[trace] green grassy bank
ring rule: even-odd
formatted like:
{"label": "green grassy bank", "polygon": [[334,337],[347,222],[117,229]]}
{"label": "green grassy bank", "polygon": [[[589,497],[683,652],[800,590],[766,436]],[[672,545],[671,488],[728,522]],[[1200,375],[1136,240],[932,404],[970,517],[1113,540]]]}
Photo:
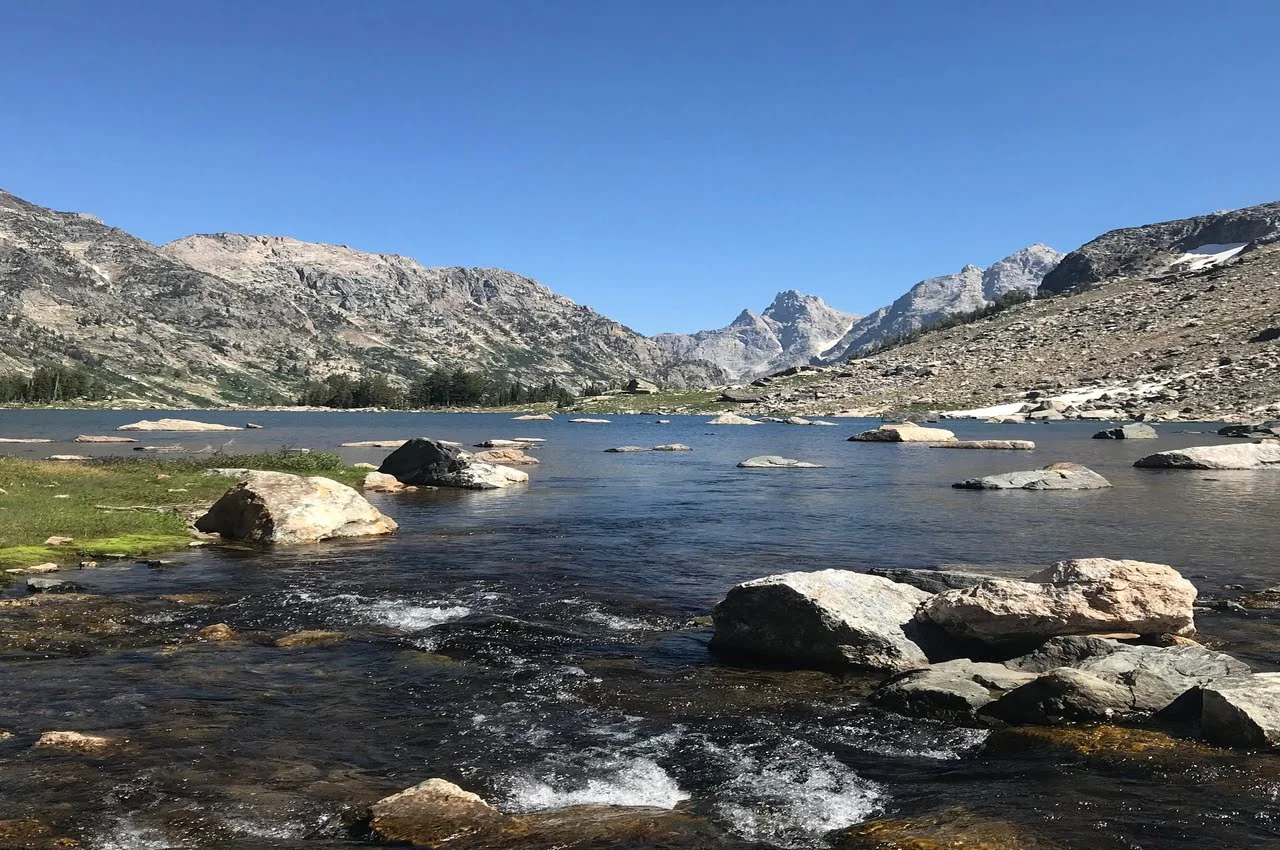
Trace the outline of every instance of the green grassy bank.
{"label": "green grassy bank", "polygon": [[[270,470],[329,477],[350,485],[359,484],[366,471],[349,467],[338,454],[278,452],[244,455],[215,455],[197,459],[163,460],[132,458],[106,458],[84,462],[56,462],[0,456],[0,564],[0,568],[22,567],[46,562],[65,563],[113,554],[138,556],[186,547],[192,538],[187,529],[189,516],[215,501],[234,483],[227,477],[205,475],[205,470],[218,467]],[[71,543],[47,547],[43,541],[54,536],[74,538]]]}

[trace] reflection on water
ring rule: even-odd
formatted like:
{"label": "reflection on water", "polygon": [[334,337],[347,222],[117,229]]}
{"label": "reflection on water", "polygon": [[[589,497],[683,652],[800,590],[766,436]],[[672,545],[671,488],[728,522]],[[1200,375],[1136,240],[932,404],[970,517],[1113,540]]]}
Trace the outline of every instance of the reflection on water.
{"label": "reflection on water", "polygon": [[[1263,756],[1187,772],[1038,751],[987,753],[985,732],[896,717],[863,704],[870,679],[735,668],[706,653],[707,630],[692,624],[735,582],[782,570],[960,564],[1013,576],[1063,557],[1102,555],[1170,562],[1210,593],[1235,582],[1258,587],[1280,584],[1275,514],[1280,505],[1280,477],[1273,473],[1165,472],[1133,469],[1132,460],[1149,451],[1220,440],[1163,426],[1160,442],[1090,441],[1091,426],[1074,423],[1017,427],[956,423],[963,437],[1028,436],[1042,444],[1037,452],[965,452],[845,441],[871,422],[844,421],[842,428],[708,428],[702,419],[679,418],[659,429],[649,417],[617,417],[610,427],[512,421],[503,415],[253,414],[267,429],[235,435],[237,452],[299,444],[332,451],[343,441],[424,433],[468,443],[519,433],[546,437],[530,487],[492,493],[428,492],[370,497],[402,525],[398,537],[271,550],[228,546],[177,555],[172,570],[104,569],[76,577],[100,598],[0,609],[0,660],[5,678],[0,747],[0,818],[36,817],[95,848],[357,846],[357,840],[327,826],[334,814],[435,775],[449,778],[515,812],[594,802],[679,808],[716,826],[726,847],[819,847],[827,833],[882,813],[907,816],[959,805],[981,817],[1017,822],[1063,847],[1116,849],[1267,846],[1280,840],[1274,776]],[[1084,493],[979,493],[951,490],[953,480],[1057,461],[1082,461],[1112,479],[1113,490]],[[1202,616],[1202,630],[1260,668],[1275,668],[1278,622],[1263,614]],[[104,433],[137,414],[24,411],[4,413],[0,435]],[[97,757],[30,749],[40,731],[70,729],[113,737],[116,747]],[[756,454],[780,454],[823,463],[827,469],[747,475],[733,465]],[[344,643],[283,650],[274,641],[302,629],[342,632]],[[604,454],[610,445],[691,444],[693,453]],[[198,639],[199,628],[227,622],[238,638],[216,643]],[[348,459],[376,462],[386,450],[351,449]],[[40,457],[63,449],[46,445],[16,448]],[[212,413],[197,418],[237,423],[239,414]]]}

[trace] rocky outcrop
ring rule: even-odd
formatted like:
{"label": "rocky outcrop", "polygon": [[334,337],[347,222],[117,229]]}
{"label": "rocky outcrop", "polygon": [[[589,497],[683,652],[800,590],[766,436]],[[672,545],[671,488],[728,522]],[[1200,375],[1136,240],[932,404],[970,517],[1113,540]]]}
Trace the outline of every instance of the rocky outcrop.
{"label": "rocky outcrop", "polygon": [[923,427],[911,422],[898,424],[886,424],[850,437],[850,441],[879,442],[942,443],[956,441],[955,433],[947,429]]}
{"label": "rocky outcrop", "polygon": [[1280,202],[1208,215],[1110,231],[1065,256],[1042,280],[1040,292],[1054,294],[1119,277],[1142,277],[1203,268],[1207,258],[1227,253],[1233,248],[1243,249],[1280,240]]}
{"label": "rocky outcrop", "polygon": [[1260,673],[1249,677],[1210,685],[1203,689],[1201,725],[1203,734],[1209,741],[1227,746],[1257,749],[1272,747],[1280,744],[1280,673]]}
{"label": "rocky outcrop", "polygon": [[958,720],[962,722],[974,720],[981,709],[1012,691],[1036,680],[1040,674],[1011,669],[1003,664],[958,659],[934,664],[925,668],[904,672],[890,679],[872,694],[872,703],[903,714]]}
{"label": "rocky outcrop", "polygon": [[898,583],[908,584],[932,594],[940,593],[946,590],[970,588],[993,578],[993,576],[957,570],[940,569],[882,568],[873,568],[867,573],[886,578]]}
{"label": "rocky outcrop", "polygon": [[331,479],[320,477],[306,478],[284,472],[254,472],[249,473],[210,508],[195,524],[198,531],[221,534],[224,538],[274,544],[298,544],[334,538],[389,534],[397,529],[396,522],[378,511],[353,489]]}
{"label": "rocky outcrop", "polygon": [[372,805],[370,826],[373,832],[386,841],[407,843],[427,847],[437,847],[459,839],[489,836],[497,837],[511,824],[509,819],[478,796],[442,779],[433,778],[378,801]]}
{"label": "rocky outcrop", "polygon": [[1194,447],[1161,452],[1144,457],[1135,462],[1134,466],[1142,468],[1211,470],[1227,470],[1280,469],[1280,443],[1250,443]]}
{"label": "rocky outcrop", "polygon": [[953,488],[979,490],[1002,490],[1017,489],[1038,491],[1043,490],[1087,490],[1107,488],[1112,485],[1104,477],[1082,465],[1071,463],[1056,463],[1041,469],[1000,474],[965,480],[953,484]]}
{"label": "rocky outcrop", "polygon": [[535,457],[518,448],[496,448],[474,453],[471,457],[472,462],[510,466],[528,466],[539,465],[541,461]]}
{"label": "rocky outcrop", "polygon": [[678,443],[673,443],[654,446],[653,451],[666,452],[686,452],[693,451],[692,447]]}
{"label": "rocky outcrop", "polygon": [[724,328],[688,334],[661,334],[653,339],[674,358],[684,360],[704,360],[723,368],[731,380],[747,380],[798,365],[806,364],[838,341],[860,317],[831,308],[820,298],[790,290],[780,293],[761,315],[745,309],[734,321]]}
{"label": "rocky outcrop", "polygon": [[81,443],[134,443],[138,441],[134,438],[118,436],[80,435],[76,437],[74,442]]}
{"label": "rocky outcrop", "polygon": [[779,456],[757,456],[745,460],[736,464],[740,468],[763,469],[807,469],[824,468],[823,465]]}
{"label": "rocky outcrop", "polygon": [[1128,632],[1157,635],[1190,633],[1194,630],[1193,607],[1197,593],[1195,587],[1169,566],[1137,561],[1095,558],[1064,561],[1023,581],[993,579],[968,589],[945,591],[925,602],[920,615],[956,637],[997,644],[1037,642],[1059,635]]}
{"label": "rocky outcrop", "polygon": [[389,455],[383,462],[378,471],[393,476],[404,485],[446,487],[481,490],[496,489],[529,482],[528,473],[504,466],[478,462],[457,446],[424,438],[416,438],[408,441]]}
{"label": "rocky outcrop", "polygon": [[362,484],[362,489],[378,492],[399,492],[405,489],[404,485],[393,476],[375,471],[367,472]]}
{"label": "rocky outcrop", "polygon": [[985,269],[968,264],[958,272],[920,281],[890,305],[878,310],[855,323],[841,339],[821,354],[824,362],[835,362],[890,338],[915,331],[953,315],[982,309],[1011,292],[1033,294],[1045,276],[1062,258],[1063,254],[1038,243],[1020,250]]}
{"label": "rocky outcrop", "polygon": [[834,669],[854,667],[894,671],[924,666],[929,660],[917,639],[927,642],[928,628],[914,618],[917,610],[930,596],[919,589],[875,576],[841,570],[826,570],[815,572],[792,572],[749,581],[734,587],[713,610],[714,633],[711,647],[721,652],[795,666]]}
{"label": "rocky outcrop", "polygon": [[654,451],[652,447],[646,447],[631,445],[614,447],[603,450],[607,453],[637,453]]}
{"label": "rocky outcrop", "polygon": [[1155,429],[1148,425],[1141,423],[1132,423],[1098,432],[1093,435],[1093,439],[1156,439],[1159,435]]}
{"label": "rocky outcrop", "polygon": [[239,427],[174,418],[164,418],[156,420],[143,420],[133,423],[120,426],[116,430],[123,431],[155,431],[188,432],[231,431],[243,430]]}
{"label": "rocky outcrop", "polygon": [[707,425],[758,425],[762,423],[733,413],[726,412],[718,415],[707,421]]}
{"label": "rocky outcrop", "polygon": [[114,743],[112,739],[104,736],[91,735],[74,731],[61,730],[43,732],[34,745],[36,748],[53,749],[94,754],[101,754],[110,749]]}

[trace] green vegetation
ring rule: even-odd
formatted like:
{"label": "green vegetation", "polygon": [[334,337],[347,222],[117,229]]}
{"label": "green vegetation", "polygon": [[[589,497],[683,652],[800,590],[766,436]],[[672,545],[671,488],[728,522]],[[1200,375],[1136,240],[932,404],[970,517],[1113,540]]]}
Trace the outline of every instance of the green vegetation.
{"label": "green vegetation", "polygon": [[108,393],[108,388],[88,373],[69,369],[59,366],[37,368],[31,376],[15,373],[0,375],[0,403],[53,403],[78,399],[95,400],[104,398]]}
{"label": "green vegetation", "polygon": [[481,373],[469,372],[459,368],[452,371],[437,369],[413,379],[405,391],[383,374],[369,374],[356,379],[346,375],[331,375],[322,383],[312,384],[299,399],[298,404],[348,409],[376,407],[395,409],[416,409],[434,407],[495,407],[552,402],[564,407],[573,401],[572,394],[551,380],[540,386],[527,386],[520,382],[488,378]]}
{"label": "green vegetation", "polygon": [[718,401],[720,391],[692,390],[665,390],[652,394],[621,394],[580,399],[571,406],[574,411],[586,411],[599,413],[618,412],[652,412],[711,413],[737,408],[731,403]]}
{"label": "green vegetation", "polygon": [[[363,478],[365,471],[346,466],[339,454],[316,452],[302,453],[283,449],[277,452],[241,455],[211,455],[195,459],[167,460],[114,457],[79,463],[39,461],[0,456],[0,540],[0,567],[21,567],[46,562],[62,563],[112,554],[136,556],[185,547],[192,538],[187,530],[188,518],[221,496],[232,483],[229,478],[205,475],[204,470],[217,467],[258,469],[326,476],[353,486]],[[74,542],[55,547],[42,545],[51,536],[72,537]]]}

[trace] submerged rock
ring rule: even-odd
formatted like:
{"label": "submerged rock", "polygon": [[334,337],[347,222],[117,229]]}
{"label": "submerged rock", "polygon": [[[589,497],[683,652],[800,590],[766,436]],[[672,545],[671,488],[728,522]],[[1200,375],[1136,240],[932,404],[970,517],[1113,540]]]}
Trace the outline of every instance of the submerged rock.
{"label": "submerged rock", "polygon": [[849,438],[853,441],[888,442],[950,442],[956,440],[955,433],[947,429],[923,427],[911,422],[897,424],[886,424],[874,429],[866,431]]}
{"label": "submerged rock", "polygon": [[637,453],[654,451],[651,447],[646,447],[631,445],[623,446],[611,448],[604,450],[607,453]]}
{"label": "submerged rock", "polygon": [[824,468],[823,465],[779,456],[757,456],[744,460],[736,465],[740,468],[753,468],[776,469],[787,468],[791,469],[806,468]]}
{"label": "submerged rock", "polygon": [[960,489],[993,490],[1018,489],[1029,490],[1086,490],[1107,488],[1113,486],[1103,476],[1079,464],[1063,462],[1035,470],[1007,473],[965,480],[951,485]]}
{"label": "submerged rock", "polygon": [[1195,587],[1169,566],[1137,561],[1093,558],[1064,561],[1023,581],[994,579],[967,589],[940,592],[923,606],[922,616],[957,637],[974,639],[988,643],[1017,643],[1063,635],[1135,632],[1140,634],[1189,633],[1195,629],[1192,610],[1197,593]]}
{"label": "submerged rock", "polygon": [[145,420],[120,426],[115,430],[122,431],[194,431],[198,432],[219,431],[235,431],[242,430],[240,427],[173,418],[164,418],[156,420]]}
{"label": "submerged rock", "polygon": [[916,588],[880,577],[833,569],[814,572],[791,572],[737,584],[713,610],[714,634],[710,645],[715,650],[795,665],[837,669],[852,667],[898,671],[927,665],[928,657],[915,638],[924,639],[928,628],[915,620],[915,612],[930,595]]}
{"label": "submerged rock", "polygon": [[437,486],[484,490],[495,489],[528,482],[527,473],[504,466],[477,462],[456,446],[423,438],[416,438],[408,441],[385,459],[377,471],[392,475],[405,485],[420,486]]}
{"label": "submerged rock", "polygon": [[1133,423],[1105,430],[1093,434],[1093,439],[1157,439],[1159,435],[1155,429],[1143,423]]}
{"label": "submerged rock", "polygon": [[27,578],[25,584],[28,593],[81,593],[85,591],[84,586],[70,580],[39,577]]}
{"label": "submerged rock", "polygon": [[986,440],[970,440],[938,443],[934,448],[987,450],[1034,450],[1037,445],[1031,440],[1010,440],[988,439]]}
{"label": "submerged rock", "polygon": [[56,749],[97,754],[104,752],[110,748],[113,743],[112,739],[102,736],[90,735],[73,731],[48,731],[41,734],[34,747],[39,748]]}
{"label": "submerged rock", "polygon": [[73,442],[80,443],[133,443],[138,441],[134,438],[119,436],[78,435]]}
{"label": "submerged rock", "polygon": [[1280,469],[1280,443],[1250,443],[1195,447],[1161,452],[1144,457],[1135,462],[1134,467],[1153,468],[1216,470]]}
{"label": "submerged rock", "polygon": [[198,531],[219,534],[225,538],[277,544],[305,543],[334,538],[389,534],[397,529],[397,523],[377,510],[355,490],[331,479],[320,477],[306,478],[286,473],[253,471],[249,473],[210,508],[195,524]]}
{"label": "submerged rock", "polygon": [[870,698],[876,704],[900,713],[965,721],[973,719],[978,711],[1011,691],[1037,679],[1039,674],[1011,669],[1001,664],[957,659],[902,673],[885,682]]}
{"label": "submerged rock", "polygon": [[1060,846],[1038,836],[1028,827],[1008,821],[984,817],[960,808],[953,808],[945,811],[916,817],[898,817],[874,819],[845,829],[832,836],[831,843],[836,850],[1064,850]]}
{"label": "submerged rock", "polygon": [[1202,689],[1201,729],[1207,740],[1221,745],[1257,749],[1280,745],[1280,673],[1259,673],[1251,676],[1212,684]]}
{"label": "submerged rock", "polygon": [[310,647],[330,647],[344,642],[349,638],[345,633],[325,630],[305,630],[283,636],[275,641],[275,646],[288,649]]}

